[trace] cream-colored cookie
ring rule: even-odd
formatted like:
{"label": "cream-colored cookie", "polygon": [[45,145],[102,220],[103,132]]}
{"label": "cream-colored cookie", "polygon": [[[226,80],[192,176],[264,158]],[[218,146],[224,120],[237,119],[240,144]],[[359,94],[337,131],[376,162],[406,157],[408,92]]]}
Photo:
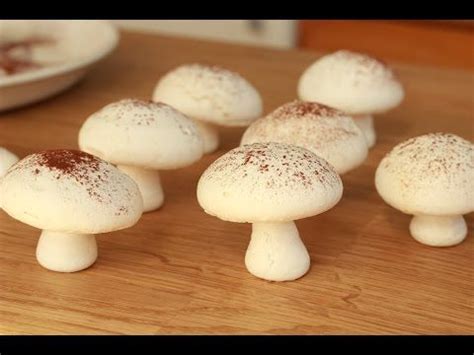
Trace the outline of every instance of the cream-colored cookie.
{"label": "cream-colored cookie", "polygon": [[376,59],[365,54],[344,50],[338,51],[321,57],[306,69],[301,76],[298,83],[298,95],[301,100],[312,101],[324,104],[358,116],[355,121],[366,135],[369,147],[374,145],[376,137],[371,115],[387,111],[399,105],[404,97],[404,91],[402,86],[388,66]]}
{"label": "cream-colored cookie", "polygon": [[252,238],[246,256],[246,265],[249,271],[258,277],[275,281],[293,280],[304,275],[309,268],[310,260],[308,253],[300,238],[293,221],[322,213],[333,207],[341,199],[343,188],[341,179],[330,164],[310,151],[300,147],[278,143],[254,143],[233,149],[212,163],[201,176],[197,188],[198,202],[207,213],[226,221],[245,223],[253,223]]}
{"label": "cream-colored cookie", "polygon": [[43,230],[37,250],[37,257],[41,265],[51,270],[69,272],[81,270],[91,265],[97,259],[97,249],[94,234],[110,232],[130,227],[136,223],[142,214],[143,204],[138,187],[134,181],[111,164],[89,154],[73,150],[51,150],[29,155],[10,168],[0,183],[3,210],[12,217],[24,223]]}
{"label": "cream-colored cookie", "polygon": [[467,227],[462,215],[474,211],[474,147],[472,143],[454,134],[442,133],[433,133],[412,138],[395,146],[381,161],[376,171],[375,182],[376,188],[381,197],[391,206],[405,213],[414,215],[410,227],[411,234],[417,240],[422,243],[433,246],[448,246],[457,244],[463,241],[467,233]]}
{"label": "cream-colored cookie", "polygon": [[196,125],[191,119],[167,104],[134,99],[125,99],[110,104],[90,116],[84,123],[79,133],[79,145],[82,150],[117,165],[120,169],[132,177],[138,184],[143,196],[145,212],[157,209],[162,205],[164,198],[158,170],[176,169],[187,166],[199,160],[203,154],[203,142]]}
{"label": "cream-colored cookie", "polygon": [[153,96],[154,101],[167,103],[196,120],[204,138],[205,152],[209,153],[217,149],[219,142],[218,133],[214,125],[227,126],[246,126],[262,115],[262,100],[260,95],[253,85],[237,73],[221,67],[198,64],[188,64],[180,66],[164,75],[159,81],[154,89]]}
{"label": "cream-colored cookie", "polygon": [[241,145],[259,142],[276,142],[300,146],[309,150],[328,161],[338,173],[342,174],[359,166],[367,158],[368,148],[364,135],[354,122],[352,117],[340,111],[321,104],[296,100],[282,105],[266,116],[256,121],[249,126],[242,137]]}

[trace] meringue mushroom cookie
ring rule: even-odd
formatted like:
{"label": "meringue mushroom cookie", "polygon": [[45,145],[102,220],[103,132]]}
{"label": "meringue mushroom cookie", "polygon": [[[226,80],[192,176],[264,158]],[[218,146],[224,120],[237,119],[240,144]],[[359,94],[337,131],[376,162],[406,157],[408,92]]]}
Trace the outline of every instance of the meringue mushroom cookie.
{"label": "meringue mushroom cookie", "polygon": [[133,99],[125,99],[110,104],[90,116],[83,125],[79,133],[79,145],[82,150],[117,165],[120,169],[132,177],[137,183],[143,196],[144,204],[144,211],[150,211],[158,208],[162,205],[164,198],[158,170],[176,169],[190,165],[200,159],[203,154],[203,142],[196,125],[191,119],[167,104]]}
{"label": "meringue mushroom cookie", "polygon": [[266,116],[257,120],[248,127],[241,140],[241,145],[259,142],[274,142],[290,144],[300,146],[309,150],[328,161],[338,173],[342,174],[361,165],[368,155],[368,148],[363,132],[359,129],[350,116],[340,111],[324,105],[313,102],[308,102],[295,100],[281,106]]}
{"label": "meringue mushroom cookie", "polygon": [[364,54],[343,50],[339,51],[323,56],[304,71],[299,80],[298,87],[298,95],[300,99],[307,101],[314,101],[334,107],[353,115],[359,115],[362,120],[360,128],[369,130],[369,147],[375,142],[375,134],[371,125],[372,115],[387,111],[399,105],[404,96],[404,89],[390,68],[376,59]]}
{"label": "meringue mushroom cookie", "polygon": [[375,182],[376,188],[381,197],[391,206],[405,213],[414,215],[410,225],[410,232],[417,241],[432,246],[450,246],[455,245],[463,241],[467,234],[467,227],[462,215],[474,211],[474,147],[472,143],[456,135],[447,133],[432,133],[412,138],[399,144],[383,158],[376,171]]}
{"label": "meringue mushroom cookie", "polygon": [[367,55],[345,50],[341,50],[322,57],[307,68],[300,78],[298,85],[298,94],[301,99],[307,101],[314,101],[329,105],[350,113],[360,115],[384,112],[397,106],[402,100],[404,96],[403,88],[396,78],[392,70],[383,63]]}
{"label": "meringue mushroom cookie", "polygon": [[27,156],[10,169],[0,182],[0,192],[5,212],[14,218],[26,224],[43,230],[37,248],[37,259],[42,266],[51,270],[63,272],[72,272],[84,269],[93,264],[97,257],[97,247],[94,234],[112,232],[133,226],[139,219],[142,213],[143,203],[138,187],[134,181],[112,165],[87,153],[73,150],[50,150]]}
{"label": "meringue mushroom cookie", "polygon": [[221,67],[198,64],[189,64],[180,66],[163,76],[154,89],[153,100],[169,104],[197,121],[203,137],[205,146],[205,154],[217,149],[219,143],[218,132],[214,125],[227,126],[246,126],[262,115],[262,99],[256,88],[239,74]]}
{"label": "meringue mushroom cookie", "polygon": [[5,174],[10,167],[16,163],[19,159],[16,155],[4,148],[0,147],[0,178],[5,175]]}
{"label": "meringue mushroom cookie", "polygon": [[[7,149],[0,147],[0,179],[4,176],[9,168],[17,162],[18,162],[19,158],[14,154],[7,150]],[[0,196],[0,209],[1,207],[1,194]]]}
{"label": "meringue mushroom cookie", "polygon": [[294,280],[302,276],[309,270],[310,258],[293,221],[322,213],[333,207],[341,199],[343,188],[341,179],[330,164],[310,151],[300,147],[278,143],[254,143],[236,148],[223,155],[209,166],[200,178],[197,188],[197,200],[205,212],[226,221],[253,224],[251,240],[245,258],[246,267],[253,275],[267,280],[278,281]]}

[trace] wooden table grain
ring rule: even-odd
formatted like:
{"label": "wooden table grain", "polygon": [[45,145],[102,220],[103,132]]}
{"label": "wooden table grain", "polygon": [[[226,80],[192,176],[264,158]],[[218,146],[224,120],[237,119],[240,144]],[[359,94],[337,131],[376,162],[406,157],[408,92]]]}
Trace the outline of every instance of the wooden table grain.
{"label": "wooden table grain", "polygon": [[[146,214],[134,228],[99,236],[99,259],[92,267],[79,273],[64,274],[44,270],[34,258],[39,231],[14,220],[0,210],[0,334],[7,334],[369,334],[474,334],[473,299],[473,217],[467,216],[470,234],[463,244],[449,248],[432,248],[417,243],[408,233],[409,217],[387,206],[377,194],[374,185],[374,172],[382,156],[397,143],[412,136],[435,131],[452,132],[470,140],[474,139],[474,74],[470,72],[393,64],[406,88],[407,98],[400,107],[376,119],[378,142],[363,166],[343,176],[344,196],[337,206],[324,214],[296,222],[312,260],[312,267],[306,276],[294,282],[274,283],[255,278],[244,269],[244,254],[249,241],[251,225],[224,222],[203,213],[195,198],[196,181],[207,166],[226,151],[238,145],[243,129],[224,129],[222,149],[187,168],[161,173],[167,201],[159,211]],[[118,50],[94,69],[86,79],[69,91],[47,101],[0,115],[0,144],[21,156],[48,148],[76,148],[79,127],[87,116],[109,102],[127,97],[149,98],[156,82],[166,71],[180,64],[194,61],[220,64],[240,72],[262,92],[266,112],[295,97],[298,76],[318,55],[308,52],[275,50],[124,32]]]}

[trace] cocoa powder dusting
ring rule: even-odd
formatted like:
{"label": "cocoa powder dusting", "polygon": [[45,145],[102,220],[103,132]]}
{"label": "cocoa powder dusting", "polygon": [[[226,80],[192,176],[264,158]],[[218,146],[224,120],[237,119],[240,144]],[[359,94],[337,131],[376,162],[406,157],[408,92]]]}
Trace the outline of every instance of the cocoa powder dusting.
{"label": "cocoa powder dusting", "polygon": [[131,184],[131,179],[119,171],[112,165],[90,154],[78,150],[59,149],[55,150],[49,150],[29,155],[10,168],[6,176],[13,174],[13,179],[25,179],[31,182],[32,189],[36,192],[38,184],[50,187],[39,189],[38,193],[55,194],[65,203],[77,203],[82,206],[81,201],[89,198],[91,202],[100,204],[103,208],[116,216],[127,215],[131,213],[129,204],[138,194],[135,184]]}
{"label": "cocoa powder dusting", "polygon": [[359,53],[346,50],[341,50],[337,52],[336,51],[336,55],[349,61],[353,61],[360,65],[360,66],[365,68],[369,70],[373,70],[384,71],[387,76],[392,76],[393,74],[386,62],[376,56]]}
{"label": "cocoa powder dusting", "polygon": [[291,117],[301,117],[305,116],[309,118],[316,118],[321,116],[330,117],[342,116],[344,114],[342,112],[334,108],[319,103],[313,102],[309,102],[296,100],[289,103],[283,105],[276,109],[271,115],[272,118],[281,119],[285,119]]}
{"label": "cocoa powder dusting", "polygon": [[63,179],[72,179],[85,188],[91,198],[95,199],[99,202],[108,203],[112,198],[100,192],[101,185],[109,182],[107,180],[109,172],[107,165],[96,157],[85,152],[74,150],[59,149],[45,151],[35,154],[24,160],[22,163],[15,166],[13,170],[24,169],[30,169],[34,175],[39,175],[45,170],[54,173],[54,178],[59,181]]}
{"label": "cocoa powder dusting", "polygon": [[0,43],[0,72],[3,72],[7,75],[11,75],[44,67],[33,60],[31,52],[33,47],[41,45],[50,45],[54,43],[53,39],[43,38],[30,38],[25,40]]}
{"label": "cocoa powder dusting", "polygon": [[198,75],[202,76],[206,71],[212,73],[217,76],[216,77],[217,80],[224,80],[226,76],[239,76],[240,78],[240,74],[237,73],[211,63],[201,62],[202,63],[198,63],[190,64],[182,67],[187,67],[197,71]]}
{"label": "cocoa powder dusting", "polygon": [[[73,150],[50,150],[38,154],[37,163],[40,166],[46,167],[52,170],[58,170],[61,174],[70,175],[79,180],[79,179],[83,178],[84,171],[86,166],[88,171],[98,171],[100,161],[96,157],[84,152]],[[38,169],[35,169],[36,172]]]}
{"label": "cocoa powder dusting", "polygon": [[[279,188],[292,185],[296,187],[309,188],[314,184],[321,184],[327,187],[333,186],[339,183],[337,176],[327,163],[304,149],[292,146],[275,143],[256,143],[251,145],[245,145],[229,152],[214,162],[208,170],[208,174],[219,172],[232,171],[234,175],[239,169],[242,173],[235,175],[235,178],[244,178],[255,179],[255,173],[264,176],[265,184],[268,188]],[[213,178],[211,174],[209,178]]]}
{"label": "cocoa powder dusting", "polygon": [[[227,101],[222,101],[222,97],[232,98],[232,100],[238,100],[247,98],[246,94],[249,89],[249,83],[238,73],[222,67],[214,65],[195,63],[180,66],[168,74],[176,77],[182,84],[181,90],[193,100],[205,100],[216,101],[219,108],[226,115],[235,116],[223,106],[228,106]],[[202,89],[205,85],[205,90]]]}
{"label": "cocoa powder dusting", "polygon": [[340,52],[339,50],[339,55],[344,57],[349,58],[358,62],[362,65],[369,66],[373,65],[374,63],[385,67],[388,67],[386,62],[376,56],[359,53],[346,50],[341,50]]}
{"label": "cocoa powder dusting", "polygon": [[[133,98],[128,98],[117,101],[106,106],[96,113],[97,117],[108,119],[117,123],[134,124],[138,126],[149,126],[158,125],[165,119],[173,120],[175,125],[176,125],[183,135],[192,136],[196,137],[199,134],[196,129],[193,129],[191,124],[186,124],[182,117],[188,117],[171,106],[161,102],[157,102],[150,100],[145,100]],[[111,110],[113,113],[109,114]]]}
{"label": "cocoa powder dusting", "polygon": [[406,171],[407,176],[412,180],[410,184],[415,184],[418,180],[427,179],[435,180],[438,179],[456,180],[456,176],[464,174],[470,171],[474,170],[474,149],[471,143],[455,135],[447,133],[431,133],[425,135],[412,138],[396,146],[383,160],[384,168],[395,172],[402,171]]}
{"label": "cocoa powder dusting", "polygon": [[249,144],[257,142],[278,142],[301,146],[315,152],[331,143],[336,142],[336,143],[360,137],[360,140],[364,139],[362,134],[350,116],[334,108],[317,103],[296,100],[281,106],[266,116],[255,121],[246,131],[243,138],[243,144]]}

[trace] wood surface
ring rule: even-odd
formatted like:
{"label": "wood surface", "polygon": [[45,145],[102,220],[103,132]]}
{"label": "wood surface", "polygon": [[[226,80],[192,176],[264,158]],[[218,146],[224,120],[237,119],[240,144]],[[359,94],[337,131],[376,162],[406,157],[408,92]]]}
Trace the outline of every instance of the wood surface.
{"label": "wood surface", "polygon": [[342,48],[358,51],[367,52],[390,61],[396,60],[412,64],[438,66],[474,70],[474,23],[470,21],[393,20],[305,20],[299,22],[299,44],[301,48],[323,51],[332,51]]}
{"label": "wood surface", "polygon": [[[376,118],[378,141],[363,166],[343,176],[344,195],[339,204],[326,213],[295,222],[313,260],[308,275],[294,282],[274,283],[255,278],[245,270],[244,257],[251,229],[251,225],[225,222],[203,213],[195,198],[196,181],[207,166],[226,151],[238,145],[243,129],[224,129],[222,149],[187,168],[161,173],[167,201],[159,211],[145,214],[135,227],[122,231],[98,236],[99,259],[90,269],[72,274],[55,273],[42,268],[35,259],[35,249],[40,231],[14,220],[0,210],[0,334],[377,334],[473,334],[473,217],[467,216],[470,236],[459,246],[448,248],[431,248],[418,243],[408,233],[409,217],[386,205],[377,194],[374,185],[374,172],[383,155],[400,141],[423,133],[441,131],[451,132],[473,141],[474,77],[473,72],[403,65],[391,62],[406,88],[406,99],[399,108]],[[220,64],[237,71],[250,80],[262,92],[266,112],[294,98],[298,76],[318,55],[309,52],[276,50],[139,34],[123,33],[119,48],[91,72],[79,85],[51,100],[0,115],[0,144],[21,156],[47,148],[77,148],[77,133],[84,119],[107,103],[126,97],[149,98],[158,78],[177,65],[194,61]]]}

